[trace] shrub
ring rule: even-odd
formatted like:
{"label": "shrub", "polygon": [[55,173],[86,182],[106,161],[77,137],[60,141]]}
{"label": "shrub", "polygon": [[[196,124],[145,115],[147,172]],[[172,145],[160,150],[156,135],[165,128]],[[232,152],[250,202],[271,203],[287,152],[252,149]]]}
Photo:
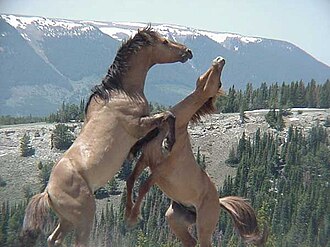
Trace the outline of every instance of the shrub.
{"label": "shrub", "polygon": [[6,182],[0,174],[0,187],[5,187],[7,183]]}
{"label": "shrub", "polygon": [[23,137],[20,140],[20,155],[24,157],[27,157],[35,154],[35,149],[32,147],[29,135],[26,132]]}
{"label": "shrub", "polygon": [[72,144],[74,139],[74,135],[70,132],[68,126],[67,126],[64,124],[57,124],[54,129],[51,138],[52,148],[56,148],[60,150],[65,150],[69,148]]}
{"label": "shrub", "polygon": [[42,165],[41,169],[39,171],[39,177],[41,184],[41,190],[39,191],[44,191],[48,183],[52,169],[54,165],[54,163],[50,161]]}
{"label": "shrub", "polygon": [[330,127],[330,117],[327,117],[327,118],[324,124],[324,127]]}

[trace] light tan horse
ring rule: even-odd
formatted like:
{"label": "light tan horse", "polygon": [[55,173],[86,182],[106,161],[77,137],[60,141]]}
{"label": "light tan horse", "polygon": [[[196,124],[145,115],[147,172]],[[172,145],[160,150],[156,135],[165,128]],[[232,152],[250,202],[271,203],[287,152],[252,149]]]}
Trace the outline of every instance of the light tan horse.
{"label": "light tan horse", "polygon": [[27,207],[23,227],[21,240],[22,246],[29,246],[47,224],[48,207],[54,210],[59,219],[59,223],[48,239],[48,246],[59,246],[68,232],[74,229],[75,239],[75,246],[87,246],[91,229],[93,224],[95,211],[95,203],[93,192],[112,178],[121,167],[131,148],[139,139],[168,119],[173,124],[173,129],[171,137],[174,143],[174,118],[171,113],[167,112],[153,116],[149,116],[149,105],[144,94],[145,79],[149,69],[156,64],[180,62],[185,62],[192,57],[191,51],[184,46],[160,36],[158,33],[149,27],[139,30],[137,34],[122,45],[101,84],[95,87],[86,108],[86,115],[85,122],[80,134],[72,145],[54,167],[50,176],[49,182],[44,192],[33,197]]}
{"label": "light tan horse", "polygon": [[[231,216],[240,235],[245,241],[254,243],[261,246],[267,237],[266,231],[262,234],[259,232],[256,217],[253,209],[243,198],[231,196],[219,199],[217,189],[207,174],[197,165],[193,154],[187,129],[189,121],[195,122],[199,120],[201,116],[210,113],[214,110],[214,102],[219,91],[219,83],[222,70],[225,63],[224,59],[217,57],[208,71],[198,78],[196,90],[170,110],[176,115],[176,141],[170,153],[165,155],[159,147],[167,133],[165,129],[159,130],[158,136],[146,144],[142,148],[142,154],[131,175],[127,181],[127,200],[125,216],[129,225],[134,225],[137,221],[140,210],[140,206],[143,198],[153,184],[157,184],[166,195],[173,200],[166,213],[166,218],[172,230],[185,246],[195,246],[197,242],[191,235],[188,230],[191,225],[196,223],[198,239],[201,247],[207,247],[211,246],[211,238],[218,221],[220,208],[225,209]],[[134,182],[142,171],[148,165],[152,173],[146,181],[140,188],[135,204],[132,201],[132,191]],[[146,137],[158,134],[154,131]],[[143,139],[136,145],[143,145]]]}

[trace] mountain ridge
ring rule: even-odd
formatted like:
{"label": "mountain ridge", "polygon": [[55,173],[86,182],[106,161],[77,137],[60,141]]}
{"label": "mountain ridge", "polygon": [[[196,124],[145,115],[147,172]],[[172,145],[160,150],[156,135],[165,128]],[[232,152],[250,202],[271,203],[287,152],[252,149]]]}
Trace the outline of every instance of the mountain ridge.
{"label": "mountain ridge", "polygon": [[[44,115],[56,110],[62,101],[71,102],[77,102],[82,98],[87,98],[93,85],[99,84],[105,74],[122,42],[134,34],[138,28],[146,27],[146,23],[91,21],[0,14],[0,61],[2,65],[0,69],[0,115]],[[243,89],[248,81],[256,87],[263,82],[272,83],[276,82],[280,83],[303,80],[306,84],[313,78],[319,83],[324,83],[330,76],[330,67],[314,58],[297,46],[285,41],[246,36],[225,32],[215,32],[176,25],[152,23],[152,27],[163,35],[186,45],[193,50],[194,58],[185,64],[174,64],[154,66],[148,74],[145,91],[147,98],[151,101],[167,105],[172,105],[187,95],[194,87],[196,78],[208,68],[214,57],[220,55],[226,58],[227,62],[222,77],[224,87],[228,88],[233,85],[239,89]]]}

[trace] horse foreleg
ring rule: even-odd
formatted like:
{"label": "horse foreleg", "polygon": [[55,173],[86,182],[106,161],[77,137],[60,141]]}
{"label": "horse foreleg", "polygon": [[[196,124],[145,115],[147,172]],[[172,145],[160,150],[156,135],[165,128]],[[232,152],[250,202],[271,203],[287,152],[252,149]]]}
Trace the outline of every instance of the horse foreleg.
{"label": "horse foreleg", "polygon": [[140,207],[144,197],[147,193],[151,187],[155,182],[155,178],[154,174],[151,174],[139,189],[139,193],[135,203],[131,211],[131,213],[127,221],[128,225],[131,226],[135,225],[137,223],[138,217],[140,213]]}
{"label": "horse foreleg", "polygon": [[192,247],[196,246],[197,241],[196,240],[189,232],[188,230],[189,226],[190,226],[195,223],[196,219],[196,215],[175,202],[172,202],[166,213],[166,219],[169,224],[170,227],[173,232],[179,239],[182,243],[184,247]]}
{"label": "horse foreleg", "polygon": [[136,164],[131,174],[128,178],[126,182],[127,192],[126,202],[125,217],[126,220],[129,219],[133,205],[133,200],[132,195],[134,184],[137,179],[142,172],[145,167],[146,167],[146,163],[144,161],[144,157],[143,153],[139,160]]}
{"label": "horse foreleg", "polygon": [[164,123],[168,123],[168,138],[167,136],[168,148],[170,152],[175,142],[175,116],[169,111],[165,111],[165,112],[153,115],[153,116],[142,117],[139,124],[140,126],[140,133],[143,133],[143,137],[144,136],[149,132],[155,128],[160,127],[160,128],[164,127]]}

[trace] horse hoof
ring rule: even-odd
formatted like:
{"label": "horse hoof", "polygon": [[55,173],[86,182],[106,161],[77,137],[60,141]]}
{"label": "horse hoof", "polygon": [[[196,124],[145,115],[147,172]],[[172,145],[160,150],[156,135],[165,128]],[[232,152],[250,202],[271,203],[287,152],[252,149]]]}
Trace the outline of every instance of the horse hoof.
{"label": "horse hoof", "polygon": [[162,145],[162,154],[165,156],[169,156],[167,155],[171,152],[170,148],[171,149],[170,145],[171,146],[167,137],[163,140]]}

